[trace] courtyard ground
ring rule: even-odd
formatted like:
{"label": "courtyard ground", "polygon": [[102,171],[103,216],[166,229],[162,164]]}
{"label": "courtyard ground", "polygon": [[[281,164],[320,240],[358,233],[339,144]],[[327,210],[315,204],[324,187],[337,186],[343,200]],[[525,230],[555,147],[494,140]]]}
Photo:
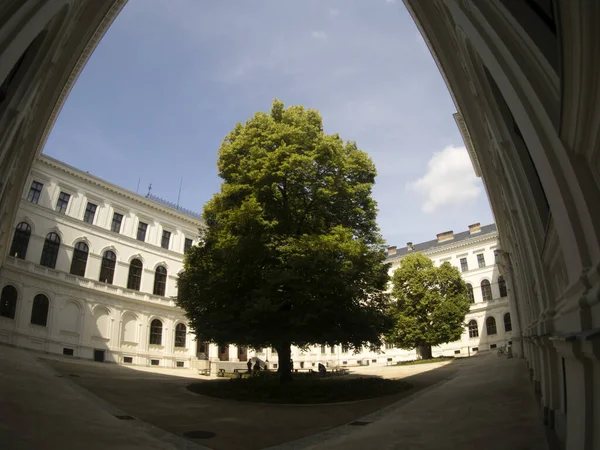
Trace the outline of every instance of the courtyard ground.
{"label": "courtyard ground", "polygon": [[[256,404],[210,398],[190,393],[185,386],[201,378],[190,371],[148,368],[136,368],[51,357],[0,345],[0,407],[0,442],[8,443],[8,449],[163,449],[259,449],[342,448],[346,449],[387,448],[391,449],[468,448],[545,450],[545,439],[523,360],[508,360],[491,355],[450,362],[411,366],[367,367],[359,369],[361,374],[405,379],[416,386],[411,391],[388,397],[341,404],[319,405],[290,405]],[[196,432],[204,439],[184,438],[188,432]],[[135,420],[120,420],[114,416],[124,416]],[[360,425],[347,425],[358,420]]]}

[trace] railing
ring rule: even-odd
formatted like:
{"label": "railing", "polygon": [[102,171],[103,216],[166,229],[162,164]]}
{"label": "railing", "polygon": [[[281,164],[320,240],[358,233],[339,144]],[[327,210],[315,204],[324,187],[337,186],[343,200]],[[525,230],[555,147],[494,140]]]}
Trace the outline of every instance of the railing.
{"label": "railing", "polygon": [[147,198],[160,204],[171,208],[190,216],[197,218],[201,218],[201,214],[188,209],[182,207],[175,203],[161,198],[150,193],[146,195],[146,199]]}
{"label": "railing", "polygon": [[92,280],[42,266],[35,263],[8,256],[6,260],[7,265],[12,266],[25,271],[38,274],[74,285],[110,294],[161,305],[175,307],[176,305],[172,299],[151,294],[128,289],[94,280]]}

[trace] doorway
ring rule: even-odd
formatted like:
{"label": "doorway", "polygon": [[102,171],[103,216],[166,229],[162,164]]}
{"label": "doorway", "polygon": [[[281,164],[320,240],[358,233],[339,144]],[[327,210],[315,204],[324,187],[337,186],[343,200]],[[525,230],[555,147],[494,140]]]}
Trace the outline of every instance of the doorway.
{"label": "doorway", "polygon": [[219,345],[219,360],[222,361],[229,361],[229,345]]}

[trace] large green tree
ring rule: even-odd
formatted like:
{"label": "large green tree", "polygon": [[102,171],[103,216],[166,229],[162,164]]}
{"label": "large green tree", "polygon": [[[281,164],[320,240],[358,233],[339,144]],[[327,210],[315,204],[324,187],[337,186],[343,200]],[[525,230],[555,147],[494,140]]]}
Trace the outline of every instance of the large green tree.
{"label": "large green tree", "polygon": [[322,118],[317,111],[296,106],[285,109],[283,103],[275,99],[270,114],[258,112],[244,124],[239,124],[223,139],[218,158],[219,175],[223,180],[220,191],[204,207],[205,228],[201,232],[202,243],[186,253],[184,274],[180,277],[178,304],[184,308],[199,339],[220,344],[229,343],[256,348],[272,346],[278,351],[279,369],[282,380],[291,378],[290,345],[298,346],[343,344],[355,349],[362,346],[379,347],[381,335],[391,327],[387,289],[389,265],[385,263],[385,248],[376,223],[377,206],[371,195],[377,170],[371,159],[352,142],[343,142],[339,135],[326,135],[323,131]]}
{"label": "large green tree", "polygon": [[466,286],[457,268],[445,261],[437,268],[430,259],[420,253],[414,253],[403,258],[398,269],[393,273],[392,280],[393,285],[392,292],[393,299],[391,309],[395,322],[394,330],[386,336],[386,341],[391,342],[404,349],[416,348],[423,359],[432,358],[431,347],[459,339],[464,331],[464,321],[469,308]]}

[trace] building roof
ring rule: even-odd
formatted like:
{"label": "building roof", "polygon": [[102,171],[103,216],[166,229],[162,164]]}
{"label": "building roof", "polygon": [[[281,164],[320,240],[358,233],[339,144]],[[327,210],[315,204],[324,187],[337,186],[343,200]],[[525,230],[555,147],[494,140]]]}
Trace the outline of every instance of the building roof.
{"label": "building roof", "polygon": [[497,232],[496,224],[488,224],[480,227],[480,231],[471,234],[469,230],[464,231],[454,234],[453,238],[440,242],[436,239],[420,243],[413,244],[411,252],[407,246],[402,248],[397,249],[395,254],[390,254],[387,258],[388,260],[400,258],[410,253],[425,252],[436,250],[442,250],[446,247],[449,247],[461,242],[467,243],[468,240],[473,239],[477,239],[483,236],[492,234]]}

